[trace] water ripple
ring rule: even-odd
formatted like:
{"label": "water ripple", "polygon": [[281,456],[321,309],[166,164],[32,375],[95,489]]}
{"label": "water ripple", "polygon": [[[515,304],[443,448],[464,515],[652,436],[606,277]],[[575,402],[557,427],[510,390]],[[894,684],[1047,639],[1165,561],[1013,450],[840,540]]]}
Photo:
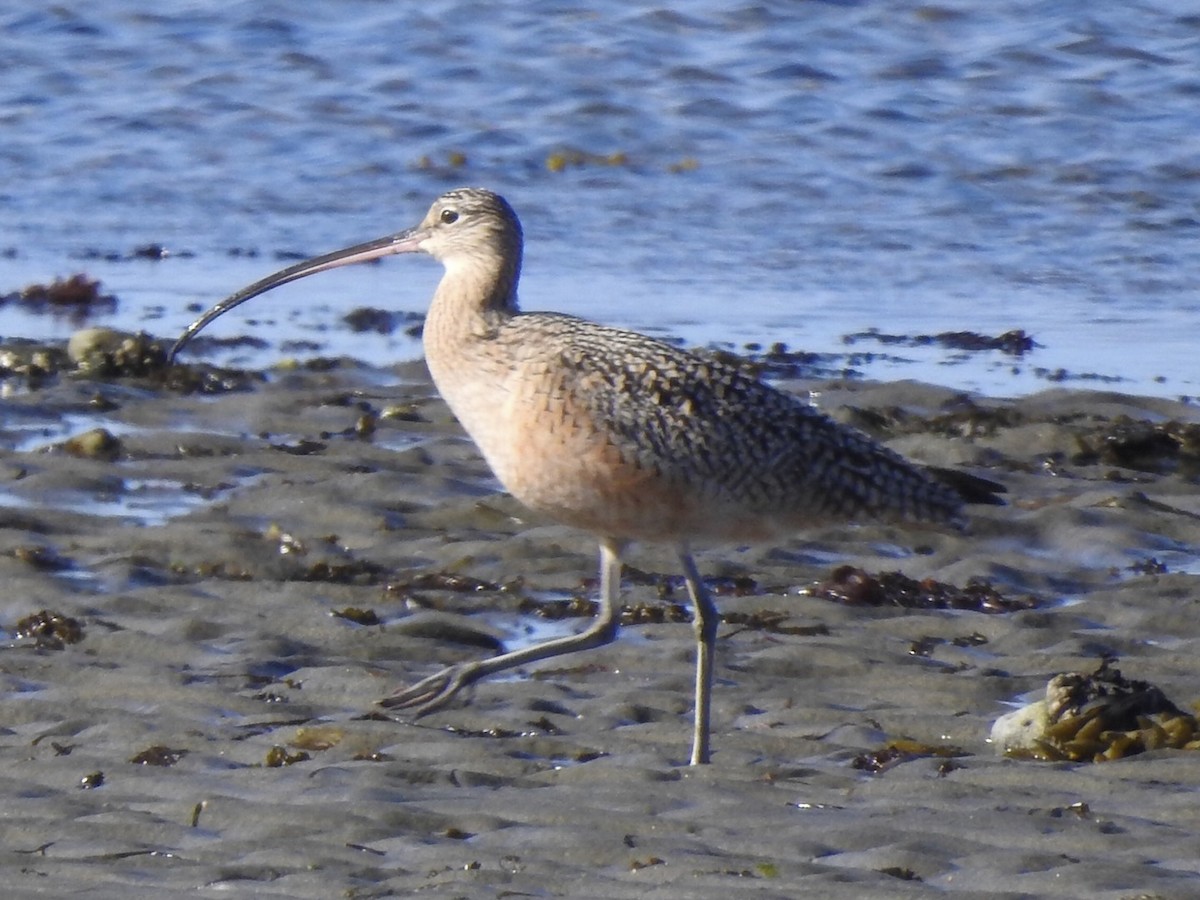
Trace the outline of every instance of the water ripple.
{"label": "water ripple", "polygon": [[[410,5],[315,2],[300,12],[280,2],[233,8],[202,4],[149,12],[102,0],[0,14],[0,120],[5,126],[1,290],[12,290],[152,240],[206,258],[210,276],[199,283],[168,259],[153,279],[125,268],[102,273],[124,301],[113,324],[136,322],[143,302],[170,309],[159,327],[170,330],[186,320],[184,297],[206,304],[268,269],[274,253],[320,252],[409,224],[436,192],[458,183],[483,183],[508,193],[525,215],[530,241],[526,302],[671,333],[681,321],[709,322],[704,340],[774,340],[827,352],[847,333],[902,321],[917,331],[1026,329],[1044,346],[1043,368],[1074,370],[1084,355],[1134,391],[1194,393],[1190,347],[1177,336],[1197,331],[1200,276],[1199,80],[1191,63],[1200,48],[1200,19],[1164,1],[1087,10],[1013,0],[977,8],[911,3],[633,5],[601,2],[582,10],[546,0],[498,6],[462,0]],[[321,285],[320,295],[375,291],[376,276],[363,273]],[[1017,393],[1031,386],[959,371],[960,386]],[[403,274],[383,290],[410,310],[426,301]],[[225,264],[233,247],[265,256],[258,269]],[[938,380],[936,369],[906,373]]]}

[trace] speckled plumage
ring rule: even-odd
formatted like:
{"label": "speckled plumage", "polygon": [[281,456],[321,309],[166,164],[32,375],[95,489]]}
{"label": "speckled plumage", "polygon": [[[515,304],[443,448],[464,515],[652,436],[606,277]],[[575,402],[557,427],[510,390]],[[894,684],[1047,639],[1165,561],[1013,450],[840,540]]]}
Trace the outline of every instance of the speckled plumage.
{"label": "speckled plumage", "polygon": [[560,314],[520,312],[517,301],[523,237],[516,214],[504,199],[486,190],[460,189],[440,196],[416,228],[290,266],[228,298],[188,328],[173,353],[211,320],[240,303],[284,283],[340,265],[397,253],[426,252],[444,264],[445,272],[429,308],[423,335],[427,363],[438,389],[507,490],[533,510],[597,534],[601,551],[601,610],[592,624],[582,633],[446,669],[384,701],[384,705],[426,712],[442,707],[464,687],[494,672],[606,643],[617,636],[621,552],[631,539],[675,543],[696,613],[697,662],[692,764],[708,762],[712,659],[719,616],[691,558],[689,541],[750,541],[788,533],[820,521],[884,518],[962,525],[962,500],[955,490],[860,433],[834,422],[814,407],[762,383],[736,367],[639,334]]}
{"label": "speckled plumage", "polygon": [[[460,390],[481,395],[479,417],[495,418],[503,407],[503,422],[477,423],[471,396],[460,400],[453,385],[443,392],[481,448],[503,484],[523,503],[562,521],[614,538],[731,541],[758,540],[829,520],[879,517],[959,524],[962,502],[953,490],[857,432],[836,423],[815,408],[762,383],[732,365],[693,354],[637,334],[566,317],[534,314],[515,316],[498,329],[492,345],[513,365],[510,374],[491,386],[467,385]],[[671,512],[647,506],[648,498],[662,495]]]}
{"label": "speckled plumage", "polygon": [[506,488],[529,507],[565,522],[614,539],[745,541],[786,533],[823,520],[879,517],[961,524],[961,501],[955,491],[859,433],[833,421],[812,406],[760,382],[738,368],[636,333],[554,313],[519,313],[515,296],[522,237],[515,215],[502,199],[482,191],[457,191],[440,198],[425,221],[435,226],[444,209],[457,210],[456,231],[430,252],[452,256],[469,243],[474,264],[469,282],[459,267],[450,267],[431,304],[424,347],[435,382]]}

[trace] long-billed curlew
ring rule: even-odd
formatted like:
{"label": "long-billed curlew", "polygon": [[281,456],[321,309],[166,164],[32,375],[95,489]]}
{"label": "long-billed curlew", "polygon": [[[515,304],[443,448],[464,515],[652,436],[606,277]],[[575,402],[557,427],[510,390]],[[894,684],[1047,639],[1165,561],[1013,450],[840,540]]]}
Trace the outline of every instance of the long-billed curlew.
{"label": "long-billed curlew", "polygon": [[[454,665],[381,702],[423,714],[443,706],[465,686],[501,670],[612,642],[618,633],[621,553],[631,540],[666,542],[675,545],[694,607],[697,650],[692,765],[708,762],[713,655],[719,615],[688,549],[691,541],[750,542],[786,534],[822,521],[882,518],[961,526],[963,498],[957,489],[794,397],[766,385],[735,366],[689,352],[640,334],[561,314],[520,311],[516,296],[524,243],[518,218],[504,198],[482,189],[458,189],[441,195],[417,227],[292,265],[225,299],[188,327],[170,352],[172,357],[208,323],[230,309],[277,286],[331,268],[400,253],[426,252],[445,266],[424,326],[424,351],[435,385],[505,488],[529,508],[600,537],[600,610],[593,624],[579,633],[487,659]],[[984,481],[983,502],[996,502],[986,491],[1000,487]]]}

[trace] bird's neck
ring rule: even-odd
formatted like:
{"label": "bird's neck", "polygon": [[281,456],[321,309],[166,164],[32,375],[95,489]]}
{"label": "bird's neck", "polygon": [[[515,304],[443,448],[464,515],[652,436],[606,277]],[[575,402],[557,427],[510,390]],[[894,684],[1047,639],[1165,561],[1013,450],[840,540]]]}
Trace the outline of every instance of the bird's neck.
{"label": "bird's neck", "polygon": [[501,377],[501,371],[491,371],[504,363],[492,347],[503,326],[519,312],[516,295],[518,269],[494,259],[488,266],[482,260],[448,261],[443,277],[436,290],[424,324],[423,342],[426,361],[440,392],[455,408],[459,393],[475,380]]}
{"label": "bird's neck", "polygon": [[456,344],[462,341],[485,339],[505,320],[518,313],[516,293],[518,271],[498,260],[472,260],[465,261],[446,261],[444,274],[435,292],[426,318],[425,329],[427,350],[430,336],[448,344]]}

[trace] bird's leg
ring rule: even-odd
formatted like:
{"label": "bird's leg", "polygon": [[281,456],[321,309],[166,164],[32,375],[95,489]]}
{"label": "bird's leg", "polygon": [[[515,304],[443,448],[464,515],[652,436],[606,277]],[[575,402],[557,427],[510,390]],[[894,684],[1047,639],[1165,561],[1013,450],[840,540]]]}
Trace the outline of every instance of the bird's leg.
{"label": "bird's leg", "polygon": [[410,687],[402,689],[379,703],[384,707],[410,709],[420,716],[443,707],[465,687],[497,672],[548,658],[608,644],[616,638],[620,623],[620,607],[619,602],[622,543],[606,539],[600,542],[600,607],[597,617],[587,629],[577,634],[555,639],[487,659],[454,665]]}
{"label": "bird's leg", "polygon": [[693,623],[697,641],[696,660],[694,733],[691,765],[707,764],[710,760],[710,747],[709,743],[711,698],[715,644],[720,615],[697,569],[688,547],[684,545],[679,548],[679,557],[683,568],[685,579],[695,612]]}

